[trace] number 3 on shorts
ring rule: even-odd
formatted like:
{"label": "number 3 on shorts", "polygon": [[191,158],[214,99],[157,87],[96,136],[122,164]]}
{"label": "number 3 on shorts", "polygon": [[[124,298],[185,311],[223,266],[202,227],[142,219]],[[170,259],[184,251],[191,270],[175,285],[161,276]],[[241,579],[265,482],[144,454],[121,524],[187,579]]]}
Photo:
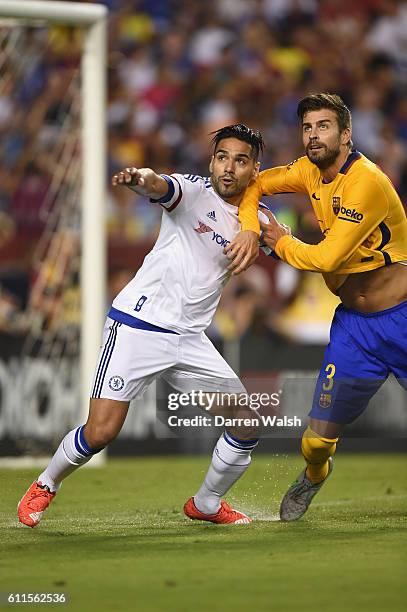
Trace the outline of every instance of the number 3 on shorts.
{"label": "number 3 on shorts", "polygon": [[332,390],[334,382],[333,378],[335,374],[336,369],[334,363],[333,365],[332,363],[327,365],[325,369],[327,381],[322,384],[322,388],[326,391]]}

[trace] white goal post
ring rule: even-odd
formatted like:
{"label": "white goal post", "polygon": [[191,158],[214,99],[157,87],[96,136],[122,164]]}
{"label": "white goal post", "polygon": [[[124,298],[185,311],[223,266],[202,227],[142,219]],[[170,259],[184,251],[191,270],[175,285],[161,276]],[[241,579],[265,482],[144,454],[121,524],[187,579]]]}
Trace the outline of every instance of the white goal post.
{"label": "white goal post", "polygon": [[80,381],[81,411],[82,416],[87,416],[91,382],[99,351],[101,333],[105,316],[106,260],[105,214],[106,206],[106,81],[107,11],[105,6],[98,4],[83,4],[75,2],[24,0],[0,0],[0,21],[9,24],[15,20],[15,25],[38,25],[57,24],[76,25],[84,29],[84,38],[81,63],[82,94],[81,99],[81,140],[82,162],[81,204],[82,212],[81,235],[81,318]]}

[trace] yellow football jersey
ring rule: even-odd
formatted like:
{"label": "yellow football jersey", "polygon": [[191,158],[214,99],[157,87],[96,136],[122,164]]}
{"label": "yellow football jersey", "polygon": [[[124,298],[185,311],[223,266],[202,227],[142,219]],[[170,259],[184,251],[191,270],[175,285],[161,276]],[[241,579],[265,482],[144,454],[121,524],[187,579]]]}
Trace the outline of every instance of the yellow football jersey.
{"label": "yellow football jersey", "polygon": [[252,226],[261,195],[293,192],[308,193],[324,238],[318,245],[307,244],[291,236],[284,236],[278,240],[275,250],[278,256],[291,265],[300,269],[321,272],[329,289],[335,294],[349,274],[368,271],[393,263],[407,260],[407,218],[400,199],[389,178],[372,162],[357,151],[352,151],[336,177],[329,183],[323,182],[319,169],[305,155],[286,166],[271,168],[260,173],[256,182],[247,188],[244,199],[244,214],[251,217]]}

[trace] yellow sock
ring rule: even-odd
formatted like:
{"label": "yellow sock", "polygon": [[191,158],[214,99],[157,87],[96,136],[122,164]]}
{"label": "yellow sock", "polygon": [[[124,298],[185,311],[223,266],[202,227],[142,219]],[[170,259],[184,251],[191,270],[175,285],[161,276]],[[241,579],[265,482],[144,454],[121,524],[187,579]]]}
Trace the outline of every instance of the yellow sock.
{"label": "yellow sock", "polygon": [[329,457],[333,455],[336,449],[336,444],[339,438],[331,439],[321,437],[308,427],[303,435],[301,450],[307,464],[306,473],[307,478],[314,484],[321,482],[325,479],[328,473],[329,466],[328,461]]}
{"label": "yellow sock", "polygon": [[306,477],[314,484],[322,482],[326,477],[328,473],[329,468],[328,461],[323,464],[308,464],[306,471]]}

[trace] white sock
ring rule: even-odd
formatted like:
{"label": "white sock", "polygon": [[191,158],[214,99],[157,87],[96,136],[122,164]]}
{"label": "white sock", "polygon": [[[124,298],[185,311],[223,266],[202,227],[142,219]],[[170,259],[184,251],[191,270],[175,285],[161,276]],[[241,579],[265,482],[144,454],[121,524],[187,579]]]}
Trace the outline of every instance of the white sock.
{"label": "white sock", "polygon": [[220,507],[221,498],[244,473],[250,464],[251,460],[251,453],[257,444],[259,440],[240,440],[225,431],[219,439],[213,452],[212,461],[205,478],[204,482],[199,490],[194,497],[194,503],[198,510],[205,514],[216,514]]}
{"label": "white sock", "polygon": [[74,471],[89,461],[93,455],[103,449],[91,449],[84,438],[83,425],[71,431],[64,437],[46,469],[40,475],[37,480],[40,484],[48,486],[52,493],[56,491],[61,487],[61,481]]}

